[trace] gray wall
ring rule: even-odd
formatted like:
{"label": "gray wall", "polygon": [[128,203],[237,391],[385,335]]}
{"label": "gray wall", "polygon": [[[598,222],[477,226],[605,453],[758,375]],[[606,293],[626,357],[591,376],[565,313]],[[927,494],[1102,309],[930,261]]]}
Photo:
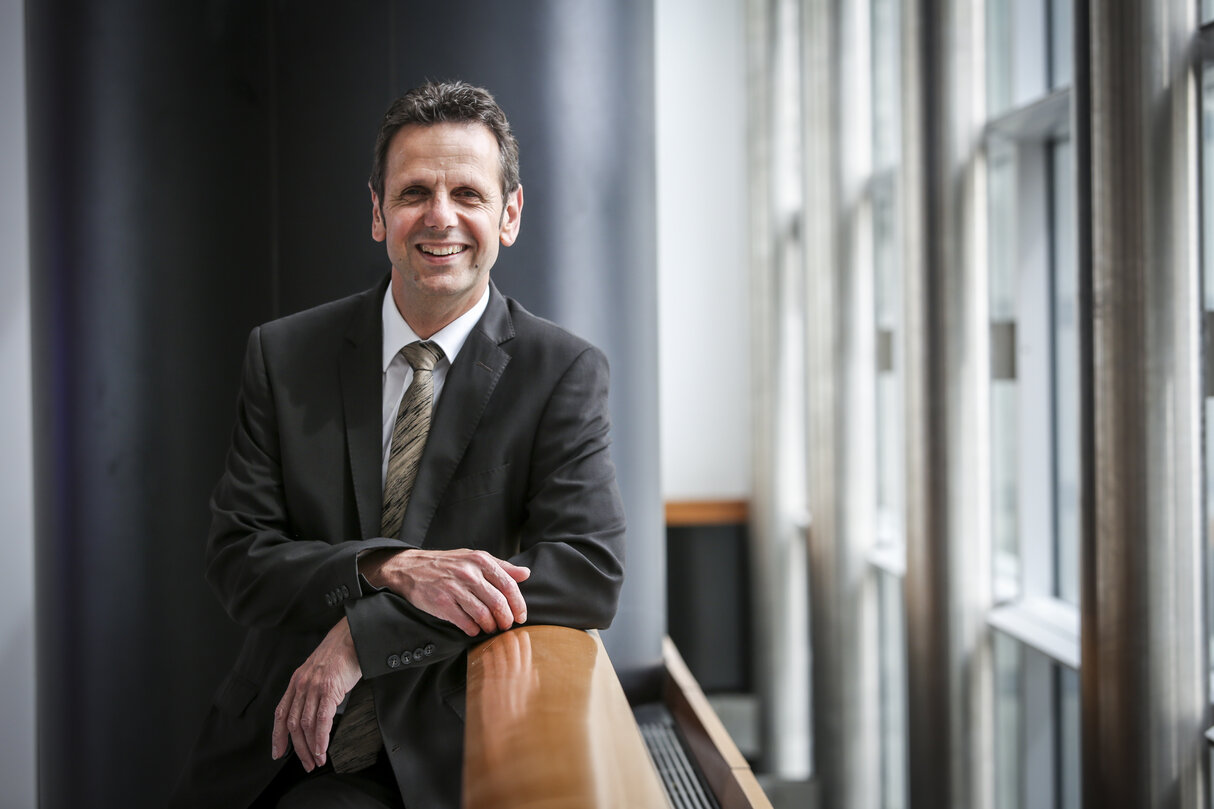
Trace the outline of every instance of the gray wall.
{"label": "gray wall", "polygon": [[[653,166],[652,5],[592,2],[446,3],[440,12],[383,0],[347,4],[244,2],[165,4],[134,0],[48,0],[28,8],[30,195],[37,527],[40,795],[43,806],[160,805],[238,638],[200,580],[207,498],[228,441],[243,337],[254,323],[363,288],[388,269],[381,248],[368,239],[367,163],[374,129],[389,99],[424,77],[460,76],[493,88],[519,132],[527,201],[521,238],[493,272],[503,290],[602,345],[612,362],[615,456],[632,528],[624,605],[607,642],[617,664],[628,669],[654,662],[664,625],[664,558],[657,468],[656,303]],[[461,31],[457,48],[433,32]]]}

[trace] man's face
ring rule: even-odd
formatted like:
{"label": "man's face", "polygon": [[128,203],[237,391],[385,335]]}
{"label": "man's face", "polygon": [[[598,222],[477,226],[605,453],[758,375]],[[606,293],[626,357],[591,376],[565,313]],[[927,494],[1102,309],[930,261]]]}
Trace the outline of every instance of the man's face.
{"label": "man's face", "polygon": [[503,201],[498,145],[491,131],[481,124],[443,123],[432,125],[408,125],[396,132],[388,147],[382,205],[373,189],[373,239],[384,242],[393,267],[393,288],[399,306],[466,311],[482,296],[501,245],[511,245],[518,234],[523,199],[521,187]]}

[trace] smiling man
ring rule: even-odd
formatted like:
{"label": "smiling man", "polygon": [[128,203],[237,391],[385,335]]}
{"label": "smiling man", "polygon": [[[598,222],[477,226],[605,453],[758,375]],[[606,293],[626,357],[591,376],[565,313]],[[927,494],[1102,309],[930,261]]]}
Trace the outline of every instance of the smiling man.
{"label": "smiling man", "polygon": [[485,90],[458,83],[429,83],[391,104],[378,134],[370,183],[372,237],[386,245],[391,274],[367,292],[263,325],[249,336],[232,448],[212,501],[213,523],[207,546],[207,577],[231,617],[249,630],[241,653],[221,686],[172,803],[173,807],[458,807],[462,775],[463,697],[467,648],[523,622],[602,628],[614,617],[623,571],[624,518],[608,449],[607,368],[603,353],[499,294],[489,275],[501,248],[516,241],[523,207],[517,145],[502,110]]}

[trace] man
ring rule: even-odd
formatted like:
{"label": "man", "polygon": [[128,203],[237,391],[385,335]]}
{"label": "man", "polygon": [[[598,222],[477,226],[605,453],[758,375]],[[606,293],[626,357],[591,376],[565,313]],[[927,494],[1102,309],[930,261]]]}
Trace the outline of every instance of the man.
{"label": "man", "polygon": [[[207,577],[230,615],[249,630],[241,654],[217,695],[172,805],[220,807],[273,806],[458,807],[462,774],[463,708],[466,650],[489,635],[525,622],[604,628],[614,615],[623,573],[623,512],[608,451],[607,368],[602,352],[504,298],[488,280],[499,249],[518,237],[523,203],[515,141],[503,112],[486,91],[461,83],[428,83],[390,106],[378,134],[371,180],[372,238],[385,243],[392,274],[372,290],[261,326],[249,338],[232,449],[213,498]],[[351,728],[370,727],[370,765],[338,766],[355,746],[342,737],[346,720]],[[373,718],[362,726],[356,704]]]}

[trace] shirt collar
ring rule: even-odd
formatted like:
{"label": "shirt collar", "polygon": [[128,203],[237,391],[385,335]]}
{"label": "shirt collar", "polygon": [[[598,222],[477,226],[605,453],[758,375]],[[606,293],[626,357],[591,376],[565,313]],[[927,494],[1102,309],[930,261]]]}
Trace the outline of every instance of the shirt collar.
{"label": "shirt collar", "polygon": [[[421,339],[411,328],[400,313],[392,296],[392,286],[389,282],[382,305],[383,343],[382,370],[386,372],[390,364],[404,346]],[[453,362],[472,330],[487,308],[489,297],[489,290],[487,286],[484,294],[473,307],[432,336],[429,341],[437,344],[442,349],[449,364]]]}

